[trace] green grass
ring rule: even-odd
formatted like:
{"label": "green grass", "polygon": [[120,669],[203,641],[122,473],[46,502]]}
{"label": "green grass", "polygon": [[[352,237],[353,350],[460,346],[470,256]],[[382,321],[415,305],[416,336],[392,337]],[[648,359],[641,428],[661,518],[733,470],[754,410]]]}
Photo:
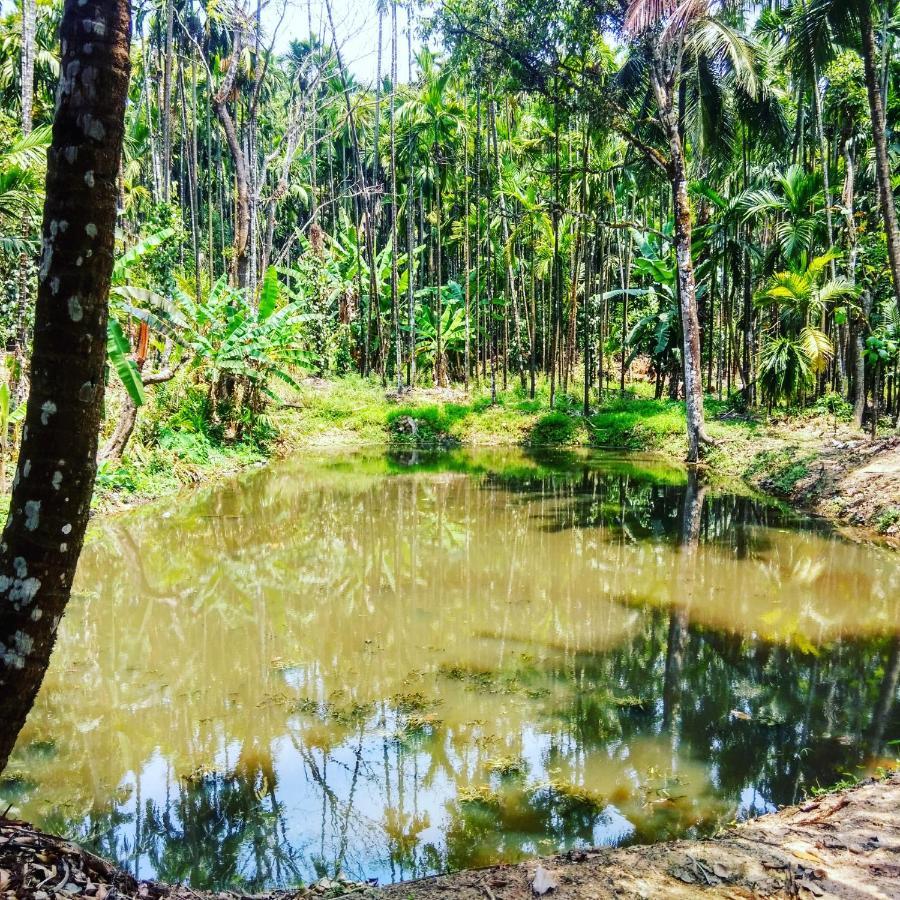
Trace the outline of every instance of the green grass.
{"label": "green grass", "polygon": [[683,404],[667,400],[614,398],[602,405],[597,413],[587,420],[592,445],[633,450],[654,450],[661,449],[683,440],[685,421]]}
{"label": "green grass", "polygon": [[[532,400],[516,381],[493,402],[487,389],[474,386],[468,395],[458,389],[441,393],[425,389],[399,397],[385,391],[379,380],[351,376],[331,381],[307,380],[299,393],[281,408],[272,408],[268,414],[269,437],[252,443],[229,443],[202,430],[195,396],[170,397],[144,413],[143,422],[122,463],[100,468],[95,505],[106,508],[175,492],[184,486],[263,461],[272,454],[302,449],[373,447],[422,450],[472,446],[531,447],[534,453],[565,453],[569,449],[596,448],[653,453],[680,463],[686,454],[684,403],[652,399],[652,385],[632,384],[625,398],[613,391],[584,417],[580,384],[572,385],[569,395],[557,394],[554,408],[550,410],[548,382],[541,381]],[[707,430],[718,444],[708,452],[709,471],[724,477],[740,477],[787,497],[806,474],[815,455],[776,435],[760,419],[732,414],[725,402],[706,397]],[[900,518],[900,511],[891,510],[880,524],[885,531]],[[463,448],[458,451],[460,468],[471,467]],[[683,469],[674,468],[672,478],[683,479]],[[381,456],[379,468],[392,465]],[[431,464],[426,453],[418,465]],[[355,458],[354,470],[364,463]]]}
{"label": "green grass", "polygon": [[385,398],[384,391],[378,382],[354,375],[324,383],[317,383],[304,387],[296,401],[298,408],[281,410],[276,413],[274,420],[287,444],[293,446],[340,444],[383,444],[386,440],[387,413],[390,408]]}
{"label": "green grass", "polygon": [[800,455],[800,448],[795,446],[786,446],[759,452],[745,470],[744,476],[749,479],[754,479],[779,494],[788,495],[793,491],[797,483],[808,475],[810,470],[809,465],[815,458],[815,454]]}
{"label": "green grass", "polygon": [[[459,445],[561,447],[584,446],[638,451],[660,451],[677,457],[686,454],[684,403],[645,396],[650,387],[637,383],[624,399],[616,392],[594,408],[586,419],[582,412],[581,387],[576,384],[568,395],[558,394],[554,407],[550,410],[548,382],[539,382],[534,400],[517,383],[505,392],[499,392],[493,404],[487,389],[474,387],[468,396],[459,391],[445,400],[428,391],[398,399],[386,394],[378,381],[352,377],[314,384],[304,387],[296,409],[282,415],[282,430],[289,446],[309,446],[385,444],[425,448]],[[718,422],[715,417],[727,407],[723,402],[707,399],[709,430],[714,439],[734,439],[754,432],[758,424],[746,418]]]}
{"label": "green grass", "polygon": [[122,461],[100,463],[98,470],[92,505],[95,509],[107,510],[176,493],[183,488],[263,462],[268,458],[268,453],[255,444],[240,442],[221,444],[211,442],[201,435],[189,434],[177,434],[150,447],[136,440],[130,444]]}

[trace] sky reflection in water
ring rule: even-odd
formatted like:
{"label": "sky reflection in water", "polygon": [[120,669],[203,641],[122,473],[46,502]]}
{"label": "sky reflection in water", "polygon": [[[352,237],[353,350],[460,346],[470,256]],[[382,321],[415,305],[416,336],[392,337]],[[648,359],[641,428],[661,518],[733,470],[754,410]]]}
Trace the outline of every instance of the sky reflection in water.
{"label": "sky reflection in water", "polygon": [[108,519],[94,525],[53,662],[0,791],[13,813],[79,839],[140,874],[210,888],[260,889],[337,872],[389,881],[581,845],[649,841],[710,832],[724,822],[798,799],[809,787],[896,755],[900,564],[889,551],[850,543],[777,507],[689,481],[683,471],[640,460],[570,454],[460,451],[436,455],[307,456],[282,463],[192,497]]}

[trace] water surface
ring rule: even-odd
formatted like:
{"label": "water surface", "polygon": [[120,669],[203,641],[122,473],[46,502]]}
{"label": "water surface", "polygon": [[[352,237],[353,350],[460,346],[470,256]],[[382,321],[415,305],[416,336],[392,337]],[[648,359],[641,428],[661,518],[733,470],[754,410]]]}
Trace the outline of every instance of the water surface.
{"label": "water surface", "polygon": [[705,834],[736,818],[762,812],[897,755],[900,571],[896,554],[843,540],[821,524],[747,497],[698,484],[678,468],[610,456],[458,451],[435,455],[320,455],[293,459],[197,494],[94,524],[50,670],[0,789],[1,805],[49,830],[71,835],[137,873],[209,888],[282,886],[337,872],[389,881],[590,844],[617,844]]}

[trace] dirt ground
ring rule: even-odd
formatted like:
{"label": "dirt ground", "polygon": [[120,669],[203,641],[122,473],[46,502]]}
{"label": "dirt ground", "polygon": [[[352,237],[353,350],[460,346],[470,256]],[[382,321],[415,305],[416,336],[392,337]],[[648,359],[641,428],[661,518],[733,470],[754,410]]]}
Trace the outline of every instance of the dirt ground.
{"label": "dirt ground", "polygon": [[[300,900],[304,898],[349,896],[385,900],[523,900],[542,894],[556,900],[598,900],[632,898],[845,898],[851,900],[900,897],[900,772],[885,779],[870,781],[741,825],[710,841],[684,841],[619,849],[579,851],[521,864],[469,871],[376,889],[364,883],[323,881],[306,888],[255,896],[254,900]],[[92,897],[101,900],[247,900],[248,895],[230,892],[214,894],[149,882],[141,882],[70,843],[38,832],[23,823],[0,820],[0,898],[7,900],[55,900],[59,898]]]}
{"label": "dirt ground", "polygon": [[765,432],[746,439],[742,438],[726,448],[736,459],[750,459],[749,471],[744,475],[753,486],[786,499],[793,505],[848,528],[860,539],[877,536],[896,547],[900,547],[900,434],[891,434],[874,440],[844,425],[833,427],[821,418],[804,423],[776,423]]}
{"label": "dirt ground", "polygon": [[603,900],[607,898],[775,898],[802,897],[867,898],[900,898],[900,773],[884,781],[872,782],[755,820],[725,833],[719,839],[698,842],[686,841],[622,849],[578,852],[536,862],[451,875],[386,888],[380,896],[388,900],[434,900],[439,897],[461,900],[520,900],[535,896],[535,878],[540,865],[542,881],[559,885],[546,895],[561,900]]}
{"label": "dirt ground", "polygon": [[[900,541],[900,436],[896,435],[874,441],[864,440],[855,435],[849,440],[834,439],[823,442],[819,458],[808,476],[799,481],[795,489],[799,500],[820,514],[837,516],[842,522],[866,527],[876,527],[883,521],[883,533],[888,537]],[[883,520],[888,514],[893,521]]]}

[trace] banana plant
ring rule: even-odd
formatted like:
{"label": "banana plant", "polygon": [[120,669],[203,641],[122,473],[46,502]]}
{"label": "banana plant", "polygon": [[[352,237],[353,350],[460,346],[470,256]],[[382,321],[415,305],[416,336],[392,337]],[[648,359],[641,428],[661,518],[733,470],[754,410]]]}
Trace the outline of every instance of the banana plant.
{"label": "banana plant", "polygon": [[141,374],[135,362],[131,357],[131,346],[118,321],[110,316],[107,326],[107,355],[113,369],[137,408],[145,404],[146,398]]}
{"label": "banana plant", "polygon": [[[458,282],[452,281],[441,288],[444,301],[440,325],[441,343],[441,351],[445,358],[442,364],[446,365],[446,354],[463,352],[465,337],[465,315],[462,290]],[[422,304],[417,311],[416,336],[416,354],[433,365],[437,351],[437,316],[432,304]],[[417,292],[416,296],[421,298],[435,294],[435,288],[426,288]]]}
{"label": "banana plant", "polygon": [[276,270],[270,267],[265,274],[256,310],[248,301],[244,291],[229,286],[224,275],[215,283],[208,295],[198,302],[179,286],[170,299],[143,289],[126,288],[117,292],[122,311],[169,338],[191,356],[190,365],[195,369],[203,368],[212,382],[216,383],[224,376],[243,378],[257,386],[265,395],[274,396],[268,386],[268,379],[275,378],[296,389],[298,385],[290,371],[292,367],[306,367],[310,357],[303,345],[303,325],[315,315],[303,312],[305,301],[301,298],[280,306],[281,288]]}
{"label": "banana plant", "polygon": [[[645,353],[650,356],[658,373],[669,370],[680,353],[680,314],[676,291],[676,270],[670,254],[665,254],[654,240],[632,228],[631,235],[636,251],[631,266],[633,277],[645,282],[646,286],[612,290],[605,293],[601,299],[615,299],[625,296],[643,301],[644,313],[627,334],[623,351],[629,353],[624,363],[628,368],[636,357]],[[703,287],[698,288],[698,296],[702,296]]]}
{"label": "banana plant", "polygon": [[140,371],[131,356],[131,346],[115,314],[123,312],[121,301],[151,294],[144,289],[126,285],[125,281],[130,271],[141,259],[174,235],[173,228],[166,228],[144,238],[119,257],[114,264],[112,277],[113,285],[110,292],[112,307],[107,327],[107,353],[109,362],[135,406],[140,408],[147,400]]}
{"label": "banana plant", "polygon": [[10,427],[19,424],[24,419],[26,404],[22,403],[11,410],[12,396],[8,382],[4,381],[0,384],[0,494],[6,494],[6,464],[9,447],[8,439]]}

